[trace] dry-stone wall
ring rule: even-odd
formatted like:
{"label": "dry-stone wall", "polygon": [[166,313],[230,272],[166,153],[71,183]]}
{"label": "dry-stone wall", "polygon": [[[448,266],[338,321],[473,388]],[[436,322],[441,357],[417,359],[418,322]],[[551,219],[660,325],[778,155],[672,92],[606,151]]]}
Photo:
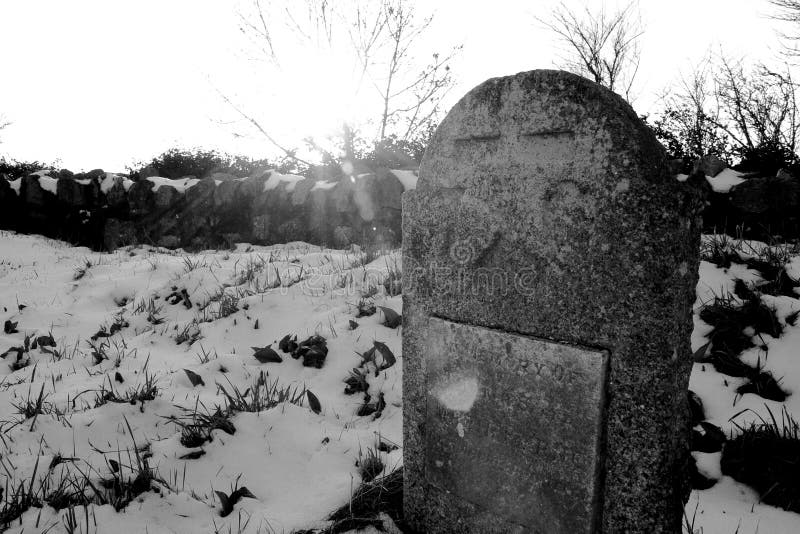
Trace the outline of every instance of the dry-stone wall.
{"label": "dry-stone wall", "polygon": [[[67,171],[42,171],[10,182],[0,173],[0,228],[27,233],[37,233],[102,250],[136,242],[183,248],[220,247],[239,240],[262,244],[299,240],[341,247],[354,243],[400,244],[401,193],[416,186],[416,173],[411,170],[369,169],[354,176],[303,178],[267,170],[246,178],[217,173],[200,180],[190,176],[176,181],[152,176],[135,183],[125,176],[97,170],[75,175]],[[703,232],[727,233],[760,240],[800,238],[800,179],[780,170],[777,176],[739,173],[712,157],[698,161],[690,175],[676,175],[704,191]]]}
{"label": "dry-stone wall", "polygon": [[769,242],[773,240],[794,240],[800,238],[800,178],[782,170],[775,175],[753,172],[736,172],[711,155],[697,161],[691,173],[677,175],[678,179],[687,182],[703,191],[704,196],[703,229],[705,233],[721,233]]}
{"label": "dry-stone wall", "polygon": [[176,180],[153,177],[134,182],[124,176],[98,170],[75,175],[44,170],[11,182],[0,175],[0,228],[60,238],[98,250],[111,250],[131,243],[145,243],[169,247],[201,248],[226,246],[238,241],[265,244],[298,240],[341,247],[354,243],[399,244],[401,237],[400,197],[405,190],[415,187],[416,179],[413,171],[377,169],[372,172],[336,179],[306,178],[267,170],[245,178],[218,173],[202,179],[192,177]]}

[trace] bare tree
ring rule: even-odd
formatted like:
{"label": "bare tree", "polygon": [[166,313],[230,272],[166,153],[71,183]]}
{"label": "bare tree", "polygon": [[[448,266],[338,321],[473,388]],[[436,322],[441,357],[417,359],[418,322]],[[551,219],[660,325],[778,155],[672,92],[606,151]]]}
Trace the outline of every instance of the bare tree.
{"label": "bare tree", "polygon": [[[788,23],[793,26],[800,25],[800,0],[769,0],[769,3],[777,10],[770,15],[773,19]],[[781,32],[781,36],[787,41],[785,44],[785,53],[790,56],[800,56],[800,50],[798,50],[797,44],[800,40],[800,33],[796,28],[788,33]]]}
{"label": "bare tree", "polygon": [[690,159],[700,158],[708,154],[713,154],[725,158],[730,151],[730,140],[728,134],[719,126],[721,119],[712,73],[713,67],[710,58],[706,58],[687,75],[681,75],[677,84],[666,91],[660,99],[664,109],[654,123],[657,135],[665,142],[673,155]]}
{"label": "bare tree", "polygon": [[[432,52],[424,53],[424,36],[430,32],[432,17],[420,17],[409,0],[309,0],[280,3],[251,0],[248,11],[240,14],[240,29],[253,46],[254,56],[262,66],[279,77],[297,44],[325,53],[334,51],[340,56],[344,53],[348,58],[348,65],[337,82],[349,84],[351,93],[358,96],[359,107],[372,109],[372,115],[358,122],[349,120],[342,124],[342,138],[347,157],[353,156],[357,133],[376,146],[390,138],[395,141],[406,142],[426,136],[440,119],[442,99],[454,84],[450,64],[461,48],[454,47],[443,54]],[[252,109],[246,109],[222,95],[241,117],[255,127],[270,143],[292,157],[297,157],[276,139]],[[308,144],[324,152],[314,140],[308,140]]]}
{"label": "bare tree", "polygon": [[603,5],[597,11],[593,11],[587,6],[581,11],[572,10],[563,2],[554,9],[549,18],[536,18],[540,22],[558,36],[566,49],[563,66],[568,70],[587,77],[630,100],[632,87],[638,71],[641,52],[638,40],[643,31],[637,3],[633,2],[622,9],[609,13]]}
{"label": "bare tree", "polygon": [[780,72],[761,63],[747,68],[742,62],[721,56],[713,62],[709,59],[663,99],[665,109],[655,123],[657,135],[670,144],[673,152],[693,159],[711,153],[727,158],[736,157],[752,161],[769,157],[790,161],[795,159],[800,129],[797,112],[797,87],[788,68]]}
{"label": "bare tree", "polygon": [[401,1],[384,1],[386,33],[391,54],[382,72],[368,73],[384,104],[375,141],[380,142],[386,138],[392,126],[399,126],[395,135],[402,140],[409,140],[430,127],[441,110],[439,106],[441,99],[453,85],[449,63],[461,47],[457,47],[444,56],[434,52],[430,62],[421,69],[414,63],[411,51],[416,41],[430,27],[432,16],[416,23],[414,8]]}
{"label": "bare tree", "polygon": [[797,87],[788,68],[783,73],[773,70],[762,64],[747,72],[741,63],[722,58],[715,79],[715,95],[720,113],[717,125],[727,133],[736,144],[739,151],[750,151],[763,146],[784,147],[793,153],[796,151],[799,126],[798,122],[796,94]]}

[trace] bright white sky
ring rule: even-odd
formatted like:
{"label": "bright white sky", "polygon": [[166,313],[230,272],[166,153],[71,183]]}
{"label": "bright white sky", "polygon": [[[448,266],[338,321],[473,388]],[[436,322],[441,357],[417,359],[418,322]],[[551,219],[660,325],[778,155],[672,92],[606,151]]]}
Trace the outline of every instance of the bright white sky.
{"label": "bright white sky", "polygon": [[[0,113],[14,123],[1,132],[0,156],[55,163],[74,170],[97,168],[120,171],[135,161],[146,160],[173,146],[210,148],[256,156],[271,156],[272,150],[258,137],[236,137],[234,133],[252,133],[241,125],[221,124],[235,117],[217,92],[217,88],[251,107],[279,99],[278,105],[264,107],[268,123],[288,145],[333,127],[338,115],[331,101],[336,94],[335,74],[330,69],[315,77],[307,58],[295,62],[298,67],[287,78],[252,81],[256,65],[243,54],[233,0],[1,0],[0,5]],[[634,105],[639,113],[654,109],[656,96],[706,54],[721,48],[730,55],[773,61],[780,48],[767,0],[640,0],[645,29],[638,95]],[[419,12],[437,11],[430,44],[440,50],[461,42],[465,48],[454,68],[459,80],[448,107],[465,92],[487,78],[557,65],[559,50],[552,37],[533,17],[547,15],[555,0],[419,0]],[[567,5],[582,6],[581,0],[568,0]],[[292,80],[300,81],[303,88],[294,88]],[[590,6],[602,0],[589,0]]]}

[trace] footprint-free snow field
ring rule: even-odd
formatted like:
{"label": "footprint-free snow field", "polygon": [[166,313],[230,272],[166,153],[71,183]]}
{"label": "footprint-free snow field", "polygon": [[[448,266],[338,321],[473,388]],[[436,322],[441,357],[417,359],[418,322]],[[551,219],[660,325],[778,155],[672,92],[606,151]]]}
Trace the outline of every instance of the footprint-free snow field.
{"label": "footprint-free snow field", "polygon": [[0,420],[0,484],[4,489],[0,526],[11,532],[105,532],[126,533],[283,532],[325,526],[324,518],[347,502],[364,477],[380,476],[400,466],[402,457],[401,334],[396,315],[402,313],[398,281],[400,255],[335,251],[300,243],[193,254],[140,247],[104,255],[43,238],[3,232],[0,241],[0,321],[6,326],[0,337]]}
{"label": "footprint-free snow field", "polygon": [[[402,464],[401,260],[398,251],[336,251],[301,243],[259,247],[241,244],[234,250],[195,253],[131,246],[106,255],[40,237],[1,232],[0,237],[0,355],[0,484],[3,490],[0,529],[9,532],[90,533],[286,533],[327,527],[330,513],[346,504],[362,482],[397,470]],[[764,503],[757,490],[723,473],[714,428],[720,428],[727,447],[750,426],[777,417],[800,417],[800,299],[792,283],[800,278],[800,256],[783,254],[783,285],[768,285],[777,276],[762,259],[770,256],[763,244],[725,241],[706,235],[695,307],[694,366],[690,387],[701,405],[693,452],[703,490],[695,490],[686,506],[687,528],[702,534],[790,533],[800,531],[800,515]],[[723,329],[737,309],[759,309],[770,308],[772,323],[739,324],[738,332]],[[727,360],[719,351],[735,342]]]}

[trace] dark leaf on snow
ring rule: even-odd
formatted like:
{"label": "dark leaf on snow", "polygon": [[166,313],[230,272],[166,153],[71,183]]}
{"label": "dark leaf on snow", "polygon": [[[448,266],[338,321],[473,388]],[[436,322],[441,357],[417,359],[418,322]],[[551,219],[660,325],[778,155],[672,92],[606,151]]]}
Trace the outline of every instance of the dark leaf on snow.
{"label": "dark leaf on snow", "polygon": [[359,392],[364,392],[368,391],[369,387],[365,374],[355,367],[346,380],[345,378],[346,387],[344,391],[345,394],[350,395]]}
{"label": "dark leaf on snow", "polygon": [[285,353],[290,353],[294,352],[297,348],[297,344],[296,342],[297,336],[292,337],[292,334],[288,334],[282,338],[278,345],[279,349]]}
{"label": "dark leaf on snow", "polygon": [[37,337],[37,342],[39,347],[55,347],[56,343],[52,336],[48,335],[44,335]]}
{"label": "dark leaf on snow", "polygon": [[18,322],[13,322],[9,320],[6,320],[4,324],[4,332],[5,334],[9,334],[18,333],[17,328]]}
{"label": "dark leaf on snow", "polygon": [[328,352],[326,340],[323,336],[313,335],[308,338],[299,344],[292,354],[295,359],[302,357],[304,366],[309,367],[322,368]]}
{"label": "dark leaf on snow", "polygon": [[261,348],[257,347],[251,347],[254,351],[253,356],[261,363],[281,363],[282,359],[280,355],[269,346]]}
{"label": "dark leaf on snow", "polygon": [[124,383],[124,380],[119,371],[115,372],[115,381],[119,383]]}
{"label": "dark leaf on snow", "polygon": [[373,415],[373,419],[379,418],[386,406],[383,392],[380,392],[378,400],[374,403],[370,402],[371,398],[370,394],[365,394],[364,402],[357,412],[357,415],[362,417],[366,416]]}
{"label": "dark leaf on snow", "polygon": [[234,491],[231,495],[231,499],[234,503],[238,502],[242,498],[249,498],[256,499],[256,497],[248,488],[243,486]]}
{"label": "dark leaf on snow", "polygon": [[181,298],[182,296],[184,306],[188,309],[192,309],[192,304],[187,291],[185,290],[187,289],[181,289]]}
{"label": "dark leaf on snow", "polygon": [[381,306],[377,307],[383,312],[385,319],[383,325],[389,328],[396,328],[401,325],[402,321],[402,316],[392,309],[387,307]]}
{"label": "dark leaf on snow", "polygon": [[366,363],[371,362],[375,360],[376,347],[374,346],[369,349],[363,353],[357,353],[363,360],[362,365]]}
{"label": "dark leaf on snow", "polygon": [[727,438],[724,432],[718,427],[706,421],[699,422],[700,429],[695,429],[692,431],[691,450],[707,453],[713,453],[721,451]]}
{"label": "dark leaf on snow", "polygon": [[222,509],[220,513],[221,517],[225,517],[231,513],[235,504],[243,497],[250,498],[257,498],[244,486],[233,491],[229,496],[223,492],[219,491],[215,491],[220,501]]}
{"label": "dark leaf on snow", "polygon": [[388,346],[383,343],[378,341],[373,341],[374,349],[377,349],[383,357],[383,363],[380,365],[379,370],[387,369],[392,366],[396,363],[396,357],[388,347]]}
{"label": "dark leaf on snow", "polygon": [[303,358],[303,365],[307,367],[314,367],[319,369],[322,368],[327,355],[327,351],[317,347],[313,347],[304,353]]}
{"label": "dark leaf on snow", "polygon": [[93,341],[97,340],[99,338],[106,338],[111,336],[111,334],[103,330],[100,330],[93,335],[89,338]]}
{"label": "dark leaf on snow", "polygon": [[309,404],[309,407],[314,413],[319,414],[321,413],[321,405],[319,399],[308,389],[306,392]]}
{"label": "dark leaf on snow", "polygon": [[233,509],[233,505],[230,501],[228,495],[223,492],[219,491],[214,491],[218,497],[220,501],[221,507],[222,508],[220,513],[221,517],[225,517],[231,513]]}
{"label": "dark leaf on snow", "polygon": [[205,387],[205,383],[200,375],[188,369],[184,369],[184,371],[193,386],[201,385]]}
{"label": "dark leaf on snow", "polygon": [[701,362],[705,361],[708,355],[708,350],[712,342],[709,341],[696,350],[691,358],[695,362]]}
{"label": "dark leaf on snow", "polygon": [[15,361],[19,361],[23,355],[27,351],[22,347],[11,347],[4,353],[0,354],[0,358],[4,359],[8,356],[15,356]]}

